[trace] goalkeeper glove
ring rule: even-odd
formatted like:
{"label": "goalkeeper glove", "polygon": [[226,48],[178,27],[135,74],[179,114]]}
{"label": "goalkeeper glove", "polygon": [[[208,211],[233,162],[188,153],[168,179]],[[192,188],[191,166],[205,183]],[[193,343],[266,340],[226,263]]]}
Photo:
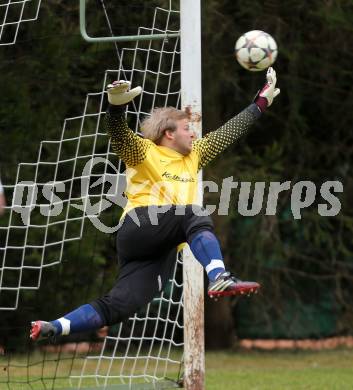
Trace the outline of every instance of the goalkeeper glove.
{"label": "goalkeeper glove", "polygon": [[270,66],[267,71],[266,77],[267,81],[263,88],[259,90],[254,99],[254,103],[258,106],[262,113],[268,107],[272,104],[273,100],[280,92],[280,88],[275,88],[277,80],[275,70]]}
{"label": "goalkeeper glove", "polygon": [[138,86],[130,90],[129,91],[130,86],[130,82],[123,80],[115,81],[107,86],[108,100],[110,104],[115,105],[125,105],[131,101],[142,92],[142,88]]}

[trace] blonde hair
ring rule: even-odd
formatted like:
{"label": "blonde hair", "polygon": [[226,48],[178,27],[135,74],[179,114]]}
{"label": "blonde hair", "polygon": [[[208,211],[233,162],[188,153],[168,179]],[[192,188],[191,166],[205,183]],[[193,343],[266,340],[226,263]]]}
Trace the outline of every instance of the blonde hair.
{"label": "blonde hair", "polygon": [[141,124],[141,130],[144,137],[156,143],[160,141],[163,136],[165,131],[168,130],[175,131],[177,127],[176,121],[188,118],[188,114],[184,111],[177,109],[173,107],[162,107],[160,108],[156,108],[152,110],[150,116],[144,119]]}

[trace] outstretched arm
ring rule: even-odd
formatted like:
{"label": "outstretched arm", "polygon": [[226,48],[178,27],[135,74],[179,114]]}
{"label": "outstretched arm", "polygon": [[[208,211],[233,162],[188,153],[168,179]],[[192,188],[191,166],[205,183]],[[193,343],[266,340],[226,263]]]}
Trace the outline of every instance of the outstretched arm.
{"label": "outstretched arm", "polygon": [[106,115],[106,122],[107,132],[110,137],[113,150],[124,162],[127,166],[134,166],[142,162],[145,158],[147,150],[150,145],[150,141],[141,138],[129,128],[125,118],[125,111],[127,103],[131,101],[136,96],[141,93],[141,88],[137,87],[129,91],[130,82],[120,81],[109,85],[107,88],[109,104]]}
{"label": "outstretched arm", "polygon": [[218,129],[209,133],[200,139],[194,142],[193,148],[199,154],[199,164],[198,168],[201,169],[216,157],[224,150],[248,131],[251,126],[261,114],[260,110],[255,103],[253,103]]}
{"label": "outstretched arm", "polygon": [[267,81],[264,87],[257,94],[253,103],[227,122],[217,130],[209,133],[202,138],[194,142],[193,149],[199,154],[199,169],[205,166],[230,145],[247,133],[251,126],[266,108],[272,104],[273,100],[280,92],[279,88],[275,88],[276,82],[276,72],[270,67],[266,74]]}

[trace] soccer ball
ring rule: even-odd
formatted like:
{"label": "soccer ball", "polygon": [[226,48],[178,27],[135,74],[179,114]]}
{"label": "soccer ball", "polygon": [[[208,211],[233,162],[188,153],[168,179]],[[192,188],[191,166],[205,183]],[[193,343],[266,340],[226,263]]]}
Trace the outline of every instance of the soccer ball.
{"label": "soccer ball", "polygon": [[237,60],[241,66],[250,71],[261,71],[266,69],[274,63],[277,57],[278,51],[277,44],[271,35],[263,31],[257,30],[253,30],[244,34],[236,41],[235,48],[235,55]]}

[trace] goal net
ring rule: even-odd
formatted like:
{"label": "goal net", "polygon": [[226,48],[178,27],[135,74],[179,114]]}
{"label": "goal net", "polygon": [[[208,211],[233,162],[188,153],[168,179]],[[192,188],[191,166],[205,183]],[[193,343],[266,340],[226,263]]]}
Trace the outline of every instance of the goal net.
{"label": "goal net", "polygon": [[[0,342],[0,388],[15,389],[104,388],[161,388],[180,387],[182,380],[183,340],[183,287],[181,254],[177,257],[173,275],[164,291],[147,306],[123,323],[94,333],[58,338],[53,345],[47,342],[29,343],[29,321],[39,319],[52,320],[104,293],[112,286],[116,277],[114,239],[118,218],[125,201],[123,195],[125,179],[124,166],[113,153],[104,126],[106,101],[105,86],[117,78],[131,81],[132,86],[142,85],[143,93],[128,108],[127,116],[130,127],[138,133],[140,120],[154,107],[169,106],[181,107],[180,80],[180,58],[179,37],[161,40],[138,41],[116,50],[118,66],[105,72],[100,89],[87,93],[81,112],[65,119],[56,139],[43,139],[38,145],[32,161],[22,161],[18,164],[13,182],[2,178],[8,205],[0,221],[0,314],[2,318]],[[136,34],[176,33],[180,29],[179,1],[160,1],[154,9],[149,6],[150,25],[136,29]],[[30,0],[1,4],[9,11],[13,3],[22,3],[23,9]],[[31,19],[22,12],[19,21],[29,21],[38,16],[40,1],[35,16]],[[5,16],[3,20],[3,27],[12,22]]]}
{"label": "goal net", "polygon": [[26,22],[35,21],[38,17],[41,1],[42,0],[0,0],[0,46],[11,45],[16,43],[19,31],[22,24]]}

